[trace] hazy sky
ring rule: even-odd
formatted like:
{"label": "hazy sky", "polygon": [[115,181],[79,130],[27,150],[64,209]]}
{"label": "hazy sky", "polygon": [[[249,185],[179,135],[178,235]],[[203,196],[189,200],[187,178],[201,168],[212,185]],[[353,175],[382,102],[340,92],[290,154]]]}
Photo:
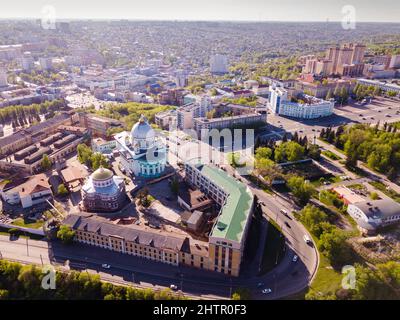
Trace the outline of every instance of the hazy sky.
{"label": "hazy sky", "polygon": [[70,18],[77,19],[81,18],[100,19],[104,18],[117,19],[141,19],[164,20],[235,20],[258,21],[327,21],[341,21],[343,16],[342,9],[344,5],[354,5],[357,21],[373,21],[400,22],[400,0],[279,0],[7,0],[2,0],[0,4],[0,18],[29,17],[41,17],[44,6],[49,5],[55,7],[56,17],[61,19]]}

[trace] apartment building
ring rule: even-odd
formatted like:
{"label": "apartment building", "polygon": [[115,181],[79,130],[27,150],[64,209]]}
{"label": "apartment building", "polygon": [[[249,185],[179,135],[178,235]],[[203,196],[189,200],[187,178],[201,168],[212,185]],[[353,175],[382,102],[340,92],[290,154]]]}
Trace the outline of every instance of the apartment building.
{"label": "apartment building", "polygon": [[36,204],[42,203],[52,198],[53,195],[51,189],[48,179],[45,174],[39,174],[30,177],[24,182],[19,184],[16,186],[9,188],[8,189],[7,185],[5,190],[1,191],[1,195],[3,200],[12,205],[20,204],[23,208],[27,208],[31,207]]}
{"label": "apartment building", "polygon": [[301,95],[301,99],[296,102],[293,102],[288,99],[288,94],[286,89],[277,87],[273,88],[273,86],[270,90],[270,100],[269,107],[272,112],[276,114],[297,118],[308,119],[312,119],[329,116],[333,113],[334,109],[334,101],[328,101],[316,98],[305,94]]}
{"label": "apartment building", "polygon": [[208,257],[210,265],[210,269],[219,272],[234,276],[239,276],[247,234],[251,221],[251,216],[254,209],[254,198],[249,188],[220,169],[205,165],[193,163],[185,163],[185,178],[188,183],[200,190],[218,204],[220,211],[209,236],[209,253]]}
{"label": "apartment building", "polygon": [[114,128],[123,128],[123,123],[117,120],[93,114],[87,113],[79,113],[79,120],[82,126],[86,128],[91,132],[93,136],[100,137],[106,139],[108,136],[108,130]]}
{"label": "apartment building", "polygon": [[74,241],[146,259],[175,266],[181,265],[185,265],[201,269],[210,269],[208,257],[208,248],[206,244],[186,237],[174,236],[169,233],[147,227],[130,224],[129,225],[113,223],[106,219],[92,214],[70,214],[62,223],[69,226],[76,232]]}

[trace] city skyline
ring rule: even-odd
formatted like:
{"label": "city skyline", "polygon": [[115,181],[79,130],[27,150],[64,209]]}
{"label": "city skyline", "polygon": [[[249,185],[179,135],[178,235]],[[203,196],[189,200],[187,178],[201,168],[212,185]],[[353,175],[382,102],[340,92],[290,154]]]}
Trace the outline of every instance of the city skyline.
{"label": "city skyline", "polygon": [[381,0],[379,12],[373,5],[360,0],[354,0],[350,3],[345,0],[317,2],[310,0],[293,1],[289,0],[283,0],[278,3],[267,0],[251,0],[247,1],[233,0],[221,0],[215,3],[209,0],[199,2],[178,0],[172,0],[167,3],[160,0],[156,0],[150,3],[136,1],[116,0],[111,4],[100,4],[93,0],[89,0],[82,3],[76,0],[72,0],[67,3],[56,0],[51,1],[39,0],[30,1],[24,0],[17,0],[3,7],[0,15],[0,19],[15,18],[40,18],[49,13],[46,6],[52,6],[55,10],[55,19],[97,19],[161,20],[220,21],[245,21],[258,22],[277,21],[309,22],[341,21],[347,16],[349,12],[342,13],[343,6],[353,6],[355,10],[355,18],[357,22],[399,22],[400,10],[400,3],[393,0]]}

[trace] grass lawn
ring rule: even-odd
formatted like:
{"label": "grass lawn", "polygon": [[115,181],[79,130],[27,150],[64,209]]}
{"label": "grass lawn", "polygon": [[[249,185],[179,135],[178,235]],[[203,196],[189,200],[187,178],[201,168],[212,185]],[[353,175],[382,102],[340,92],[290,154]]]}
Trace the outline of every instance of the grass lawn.
{"label": "grass lawn", "polygon": [[281,260],[284,257],[285,239],[281,232],[279,227],[271,221],[269,221],[267,232],[265,248],[263,255],[260,274],[264,274],[272,270]]}
{"label": "grass lawn", "polygon": [[25,220],[22,218],[17,218],[11,223],[14,225],[28,228],[37,229],[41,228],[45,222],[41,221],[34,222],[30,220]]}
{"label": "grass lawn", "polygon": [[364,185],[360,184],[351,184],[353,185],[348,185],[348,188],[359,190],[361,191],[366,189],[366,187]]}
{"label": "grass lawn", "polygon": [[316,275],[313,281],[310,286],[314,291],[322,293],[320,295],[330,295],[335,293],[341,287],[342,275],[338,272],[334,270],[327,259],[322,255],[320,255],[320,262],[318,270]]}
{"label": "grass lawn", "polygon": [[386,195],[396,201],[400,203],[400,194],[396,192],[392,189],[391,188],[387,189],[387,186],[383,183],[376,181],[369,181],[368,183],[385,194]]}
{"label": "grass lawn", "polygon": [[342,158],[338,156],[334,153],[328,150],[324,151],[323,150],[322,154],[333,160],[339,160]]}

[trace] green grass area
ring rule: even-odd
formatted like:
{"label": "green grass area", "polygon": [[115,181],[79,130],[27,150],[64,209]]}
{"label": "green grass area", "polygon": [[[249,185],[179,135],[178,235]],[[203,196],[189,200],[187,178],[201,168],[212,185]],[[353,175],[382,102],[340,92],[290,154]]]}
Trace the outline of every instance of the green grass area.
{"label": "green grass area", "polygon": [[328,150],[324,151],[323,150],[322,154],[333,160],[339,160],[342,158],[338,156],[334,153]]}
{"label": "green grass area", "polygon": [[396,201],[400,203],[400,194],[393,190],[394,189],[389,188],[383,183],[376,181],[369,181],[368,183],[385,194],[386,195]]}
{"label": "green grass area", "polygon": [[350,184],[352,185],[348,185],[348,189],[349,188],[362,191],[363,190],[367,189],[366,188],[364,185],[360,184]]}
{"label": "green grass area", "polygon": [[271,220],[270,219],[268,227],[265,245],[265,248],[262,259],[260,274],[264,274],[272,270],[282,259],[284,257],[285,239],[276,223]]}
{"label": "green grass area", "polygon": [[318,188],[322,186],[326,182],[330,184],[332,184],[337,183],[342,181],[339,176],[333,176],[325,178],[320,178],[320,179],[309,182],[316,188]]}
{"label": "green grass area", "polygon": [[43,221],[34,221],[21,218],[17,218],[11,223],[14,225],[22,227],[30,228],[34,229],[38,229],[42,227],[44,223]]}
{"label": "green grass area", "polygon": [[[39,240],[43,239],[43,236],[33,234],[25,233],[24,235],[23,231],[16,231],[13,235],[19,238],[24,238],[24,239],[28,238],[34,240]],[[9,229],[1,227],[0,228],[0,235],[7,236],[11,236],[11,233],[8,231],[12,229]]]}
{"label": "green grass area", "polygon": [[324,296],[335,294],[336,291],[341,288],[342,275],[338,272],[334,270],[327,259],[322,255],[320,255],[320,261],[316,276],[310,286],[310,289],[312,289]]}

